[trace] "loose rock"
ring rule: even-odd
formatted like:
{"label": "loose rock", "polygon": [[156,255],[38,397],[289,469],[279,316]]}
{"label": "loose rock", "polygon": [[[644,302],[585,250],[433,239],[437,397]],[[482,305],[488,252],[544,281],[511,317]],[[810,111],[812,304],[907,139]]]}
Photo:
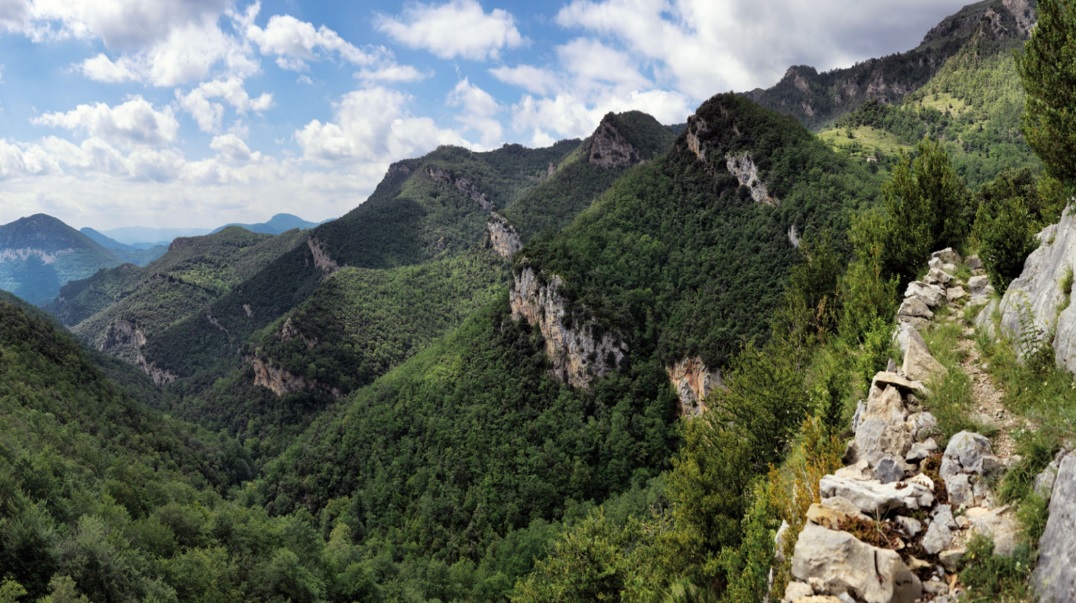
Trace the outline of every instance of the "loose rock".
{"label": "loose rock", "polygon": [[861,512],[870,517],[881,517],[890,513],[930,507],[934,503],[933,484],[928,487],[925,483],[930,483],[929,478],[920,474],[908,481],[889,484],[883,484],[875,480],[865,481],[853,480],[832,475],[825,476],[820,481],[820,491],[823,498],[839,496],[848,500]]}
{"label": "loose rock", "polygon": [[902,370],[908,379],[925,383],[932,381],[939,381],[948,375],[948,370],[936,359],[931,355],[925,346],[921,346],[916,342],[909,342],[908,348],[905,354]]}
{"label": "loose rock", "polygon": [[912,603],[922,595],[922,583],[907,567],[896,552],[871,546],[860,541],[851,535],[808,523],[802,531],[795,548],[792,566],[792,574],[796,579],[810,583],[815,594],[853,594],[859,599],[868,603]]}

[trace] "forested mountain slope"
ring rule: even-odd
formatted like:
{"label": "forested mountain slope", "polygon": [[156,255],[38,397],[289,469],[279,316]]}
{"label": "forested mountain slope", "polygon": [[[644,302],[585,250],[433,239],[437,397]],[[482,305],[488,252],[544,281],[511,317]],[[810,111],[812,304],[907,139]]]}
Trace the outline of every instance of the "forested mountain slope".
{"label": "forested mountain slope", "polygon": [[40,305],[47,303],[57,295],[61,286],[69,281],[89,277],[101,269],[119,265],[123,261],[112,252],[61,221],[44,214],[37,214],[0,226],[0,289],[14,293],[24,300]]}
{"label": "forested mountain slope", "polygon": [[[319,418],[270,469],[261,491],[274,513],[304,508],[316,513],[330,512],[349,526],[371,555],[388,555],[415,571],[430,564],[466,563],[487,580],[498,571],[497,551],[520,539],[539,538],[544,522],[561,519],[580,503],[599,502],[630,487],[642,487],[662,470],[676,444],[677,401],[665,365],[684,354],[701,354],[716,369],[748,337],[765,337],[768,314],[783,290],[782,281],[798,256],[788,232],[793,224],[808,238],[831,230],[840,239],[849,211],[867,202],[879,185],[864,167],[842,160],[798,124],[734,95],[721,95],[702,105],[670,153],[628,172],[560,234],[537,240],[517,254],[511,303],[505,291],[462,326]],[[569,364],[607,369],[572,384],[548,352],[550,340],[579,342],[567,352]],[[536,314],[561,318],[553,332],[518,308],[517,301],[544,305]],[[546,290],[530,301],[522,288],[530,271]],[[600,349],[606,338],[616,343],[608,350]]]}

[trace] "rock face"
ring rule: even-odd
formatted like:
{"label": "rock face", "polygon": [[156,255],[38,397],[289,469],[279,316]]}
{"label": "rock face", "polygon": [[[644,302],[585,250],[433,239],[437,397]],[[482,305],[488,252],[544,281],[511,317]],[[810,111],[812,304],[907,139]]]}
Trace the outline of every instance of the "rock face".
{"label": "rock face", "polygon": [[[1043,343],[1052,344],[1057,365],[1076,374],[1076,306],[1070,305],[1058,313],[1069,301],[1069,293],[1061,290],[1067,274],[1070,283],[1073,268],[1076,264],[1076,219],[1071,208],[1067,208],[1058,224],[1046,227],[1039,235],[1040,245],[1026,260],[1021,275],[1010,284],[999,305],[1001,332],[1016,342],[1029,336],[1047,337],[1052,333],[1053,339]],[[991,318],[985,310],[979,317],[979,326],[985,327]]]}
{"label": "rock face", "polygon": [[896,552],[867,545],[849,534],[808,523],[802,531],[795,547],[792,565],[792,573],[794,577],[810,585],[815,593],[834,595],[848,595],[869,603],[912,603],[922,595],[922,583],[908,568]]}
{"label": "rock face", "polygon": [[1032,577],[1032,583],[1039,600],[1045,603],[1076,601],[1076,553],[1076,454],[1068,454],[1060,463],[1056,481],[1050,498],[1049,517],[1043,536],[1039,544],[1039,556],[1038,565]]}
{"label": "rock face", "polygon": [[618,368],[623,360],[627,347],[616,334],[609,332],[599,332],[595,325],[572,316],[571,325],[568,325],[567,301],[559,290],[562,285],[561,278],[555,275],[547,280],[542,280],[533,268],[528,266],[515,275],[513,287],[509,293],[513,319],[518,320],[523,319],[540,330],[544,338],[547,355],[553,364],[553,374],[574,387],[586,387],[595,379],[601,377]]}
{"label": "rock face", "polygon": [[502,216],[495,212],[491,212],[489,221],[487,223],[487,231],[491,248],[499,255],[507,259],[509,259],[522,248],[522,242],[520,237],[514,227]]}
{"label": "rock face", "polygon": [[666,371],[672,385],[677,392],[679,400],[679,416],[696,416],[707,409],[703,400],[716,388],[723,387],[722,375],[720,370],[711,371],[703,362],[701,358],[696,357],[682,360],[674,365],[666,367]]}
{"label": "rock face", "polygon": [[255,386],[267,388],[279,397],[290,393],[323,390],[338,399],[343,395],[337,389],[326,390],[317,383],[293,374],[281,367],[273,365],[270,361],[257,357],[247,357],[246,361],[251,364],[254,371],[254,382]]}
{"label": "rock face", "polygon": [[693,115],[688,118],[688,125],[685,134],[685,140],[689,150],[694,154],[697,160],[705,163],[706,159],[706,148],[702,141],[702,137],[709,132],[709,127],[706,121],[698,116]]}
{"label": "rock face", "polygon": [[495,209],[494,203],[475,184],[465,177],[459,176],[439,167],[427,166],[426,171],[427,175],[434,181],[454,187],[460,194],[476,203],[483,209],[490,212]]}
{"label": "rock face", "polygon": [[759,177],[758,170],[749,153],[743,152],[735,155],[731,154],[726,155],[726,165],[729,172],[737,177],[741,185],[748,188],[752,197],[755,202],[772,206],[778,205],[778,200],[771,196],[766,185]]}
{"label": "rock face", "polygon": [[946,447],[939,473],[945,482],[950,502],[954,505],[972,507],[981,504],[988,505],[992,503],[992,498],[984,480],[987,475],[1000,469],[1000,464],[997,458],[992,454],[990,441],[982,435],[965,431],[953,436]]}
{"label": "rock face", "polygon": [[593,165],[606,169],[629,167],[643,161],[640,153],[611,122],[607,115],[592,137],[587,162]]}
{"label": "rock face", "polygon": [[134,323],[125,319],[119,319],[109,324],[99,350],[113,356],[123,359],[136,365],[151,378],[156,386],[162,387],[176,380],[177,376],[170,371],[158,368],[154,363],[146,359],[142,351],[147,341],[144,331]]}
{"label": "rock face", "polygon": [[328,275],[339,269],[339,265],[330,257],[326,244],[313,236],[307,239],[307,244],[312,256],[315,267],[326,275]]}

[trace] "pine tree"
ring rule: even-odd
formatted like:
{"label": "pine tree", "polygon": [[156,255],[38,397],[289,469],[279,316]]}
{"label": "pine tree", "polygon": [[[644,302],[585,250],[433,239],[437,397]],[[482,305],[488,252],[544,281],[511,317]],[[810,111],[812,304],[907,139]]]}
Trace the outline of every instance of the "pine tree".
{"label": "pine tree", "polygon": [[1018,69],[1027,94],[1023,125],[1024,132],[1029,144],[1044,163],[1049,173],[1068,185],[1076,184],[1076,104],[1072,103],[1076,95],[1076,7],[1071,0],[1039,0],[1037,7],[1039,19],[1034,33],[1026,45],[1024,54],[1018,58]]}

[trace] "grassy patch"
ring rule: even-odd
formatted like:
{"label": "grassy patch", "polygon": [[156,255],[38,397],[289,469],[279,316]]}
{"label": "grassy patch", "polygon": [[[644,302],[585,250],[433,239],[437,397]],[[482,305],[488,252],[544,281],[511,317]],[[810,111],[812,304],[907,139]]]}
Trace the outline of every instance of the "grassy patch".
{"label": "grassy patch", "polygon": [[879,151],[886,155],[896,155],[903,151],[907,151],[910,147],[902,143],[897,136],[886,131],[869,126],[859,126],[852,128],[835,128],[823,131],[818,134],[819,138],[836,150],[856,156],[865,158]]}
{"label": "grassy patch", "polygon": [[986,429],[970,417],[970,411],[973,405],[970,380],[959,363],[965,359],[966,353],[960,350],[957,344],[961,336],[962,326],[958,323],[947,323],[936,324],[935,328],[922,333],[930,351],[940,363],[948,369],[948,373],[943,380],[929,384],[933,393],[925,402],[926,406],[937,418],[945,440],[958,432],[966,430],[984,433]]}
{"label": "grassy patch", "polygon": [[969,543],[965,559],[966,567],[961,573],[961,580],[967,587],[967,601],[975,603],[980,602],[1020,602],[1029,600],[1028,578],[1033,567],[1031,562],[1032,552],[1026,544],[1020,544],[1012,556],[1003,556],[994,554],[994,543],[989,539],[977,534]]}

